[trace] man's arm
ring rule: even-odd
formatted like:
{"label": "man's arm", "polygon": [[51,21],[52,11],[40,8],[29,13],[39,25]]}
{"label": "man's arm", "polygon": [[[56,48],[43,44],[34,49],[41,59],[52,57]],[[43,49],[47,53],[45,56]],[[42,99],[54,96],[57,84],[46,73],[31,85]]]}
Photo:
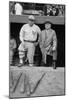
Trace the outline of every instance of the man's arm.
{"label": "man's arm", "polygon": [[57,47],[57,39],[56,32],[54,30],[53,39],[53,51],[55,51]]}
{"label": "man's arm", "polygon": [[37,26],[37,42],[36,40],[35,46],[37,46],[40,40],[40,36],[41,32],[40,28]]}
{"label": "man's arm", "polygon": [[39,44],[40,42],[40,46],[42,49],[45,45],[45,37],[46,39],[45,34],[45,30],[43,30],[40,35],[40,39]]}
{"label": "man's arm", "polygon": [[38,44],[40,41],[41,29],[38,27],[37,31],[38,35]]}
{"label": "man's arm", "polygon": [[20,37],[19,37],[21,42],[24,43],[24,34],[25,36],[24,26],[23,26],[20,31]]}

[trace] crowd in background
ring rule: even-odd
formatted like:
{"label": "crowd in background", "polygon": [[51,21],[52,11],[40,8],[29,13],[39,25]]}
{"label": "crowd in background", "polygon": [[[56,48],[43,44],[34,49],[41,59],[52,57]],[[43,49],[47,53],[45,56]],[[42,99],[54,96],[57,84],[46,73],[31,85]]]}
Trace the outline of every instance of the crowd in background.
{"label": "crowd in background", "polygon": [[18,2],[10,2],[10,14],[14,15],[12,14],[19,15],[23,15],[23,14],[27,15],[31,14],[41,16],[64,16],[65,14],[65,6],[64,5],[50,4],[44,4],[30,3],[24,3],[20,2],[22,3]]}

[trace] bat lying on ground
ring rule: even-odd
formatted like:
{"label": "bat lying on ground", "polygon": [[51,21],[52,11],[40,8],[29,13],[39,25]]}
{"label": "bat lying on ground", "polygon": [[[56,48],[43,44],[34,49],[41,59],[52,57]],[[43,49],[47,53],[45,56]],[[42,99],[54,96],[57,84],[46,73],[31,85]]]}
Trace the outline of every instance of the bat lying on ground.
{"label": "bat lying on ground", "polygon": [[25,81],[24,79],[24,84],[22,84],[21,88],[21,92],[22,94],[24,89],[27,95],[28,96],[29,96],[33,93],[34,93],[40,83],[43,78],[45,74],[45,72],[40,78],[34,86],[33,84],[33,87],[30,86],[34,83],[30,84],[32,83],[29,83],[29,77],[25,75],[25,79],[24,77]]}
{"label": "bat lying on ground", "polygon": [[18,77],[16,81],[11,90],[11,92],[15,92],[16,89],[18,85],[20,79],[22,75],[22,74],[21,72],[19,76],[18,74]]}
{"label": "bat lying on ground", "polygon": [[16,89],[17,88],[19,81],[22,75],[22,73],[21,73],[18,78],[14,88],[13,91],[14,93]]}
{"label": "bat lying on ground", "polygon": [[40,83],[43,78],[45,74],[46,73],[44,73],[35,85],[33,89],[31,87],[31,94],[34,93]]}

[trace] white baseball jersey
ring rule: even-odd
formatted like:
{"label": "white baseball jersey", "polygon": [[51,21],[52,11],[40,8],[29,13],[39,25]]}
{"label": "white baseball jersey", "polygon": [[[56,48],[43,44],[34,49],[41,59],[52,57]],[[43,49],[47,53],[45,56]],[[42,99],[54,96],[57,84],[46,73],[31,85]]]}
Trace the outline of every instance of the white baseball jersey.
{"label": "white baseball jersey", "polygon": [[40,28],[36,25],[34,23],[33,26],[28,25],[30,24],[26,24],[22,26],[24,27],[21,28],[20,35],[20,39],[23,43],[23,40],[34,41],[36,41],[37,37],[37,34],[40,34],[41,32]]}
{"label": "white baseball jersey", "polygon": [[15,6],[15,14],[17,15],[21,15],[23,11],[23,7],[18,3],[16,3]]}

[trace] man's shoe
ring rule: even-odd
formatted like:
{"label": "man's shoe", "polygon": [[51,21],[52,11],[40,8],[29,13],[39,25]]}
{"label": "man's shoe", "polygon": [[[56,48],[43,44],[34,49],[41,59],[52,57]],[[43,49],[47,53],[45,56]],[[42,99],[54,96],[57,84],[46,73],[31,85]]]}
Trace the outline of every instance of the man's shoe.
{"label": "man's shoe", "polygon": [[25,65],[20,63],[19,62],[18,67],[21,67]]}
{"label": "man's shoe", "polygon": [[53,69],[56,69],[56,62],[53,62],[52,67],[53,65]]}
{"label": "man's shoe", "polygon": [[29,64],[30,67],[33,67],[33,64]]}

